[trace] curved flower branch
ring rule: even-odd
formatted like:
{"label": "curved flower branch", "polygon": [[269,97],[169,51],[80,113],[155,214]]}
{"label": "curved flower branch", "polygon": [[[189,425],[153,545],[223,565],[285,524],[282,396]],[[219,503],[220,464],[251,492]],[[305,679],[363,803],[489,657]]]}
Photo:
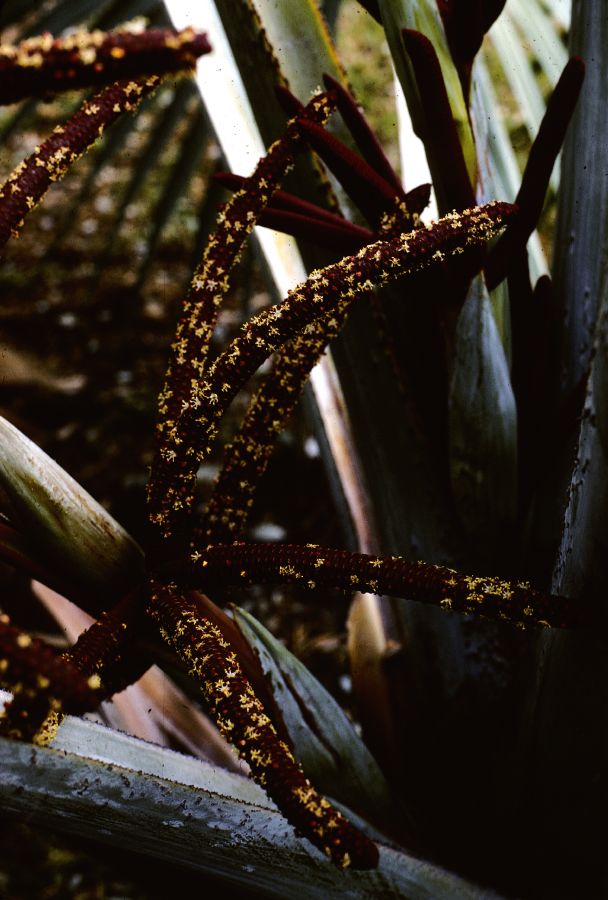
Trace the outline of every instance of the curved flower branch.
{"label": "curved flower branch", "polygon": [[320,316],[329,315],[343,299],[351,299],[367,291],[375,284],[384,284],[427,267],[442,265],[451,255],[458,256],[467,248],[478,249],[514,215],[516,208],[509,204],[495,202],[482,207],[447,216],[427,228],[417,229],[407,234],[366,246],[358,254],[312,274],[306,282],[291,292],[286,300],[250,320],[228,348],[209,367],[201,384],[196,384],[191,403],[179,420],[179,452],[172,449],[164,455],[165,473],[161,483],[153,469],[151,484],[156,496],[162,486],[159,511],[154,513],[154,521],[161,526],[165,537],[174,534],[179,521],[191,511],[196,470],[209,451],[217,430],[217,422],[239,390],[268,356],[297,334],[302,332]]}
{"label": "curved flower branch", "polygon": [[155,74],[138,81],[123,81],[115,83],[87,102],[63,125],[56,126],[51,135],[25,160],[14,170],[0,190],[0,250],[12,236],[16,237],[27,213],[37,206],[52,183],[63,178],[69,169],[99,138],[109,126],[124,112],[132,112],[145,97],[155,90],[160,83],[160,77]]}

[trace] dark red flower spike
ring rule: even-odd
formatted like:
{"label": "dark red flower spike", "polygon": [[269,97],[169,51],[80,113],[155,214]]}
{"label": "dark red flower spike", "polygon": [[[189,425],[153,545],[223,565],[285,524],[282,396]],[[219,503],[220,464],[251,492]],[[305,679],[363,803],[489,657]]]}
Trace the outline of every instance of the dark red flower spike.
{"label": "dark red flower spike", "polygon": [[[342,183],[346,191],[360,207],[374,228],[376,235],[390,236],[411,229],[428,202],[430,194],[430,185],[422,185],[406,194],[397,175],[392,168],[373,132],[365,120],[354,99],[339,83],[329,76],[323,76],[364,159],[322,129],[305,124],[311,145]],[[309,240],[331,247],[341,252],[352,252],[372,240],[372,234],[361,229],[342,217],[284,192],[278,192],[260,218],[260,224]],[[299,115],[303,108],[301,103],[286,87],[278,86],[275,91],[285,111],[291,115]],[[233,188],[242,182],[239,176],[223,174],[218,177],[225,185]],[[315,233],[316,224],[322,221],[335,226],[334,234],[321,224]]]}
{"label": "dark red flower spike", "polygon": [[320,126],[310,122],[304,122],[303,132],[308,142],[340,182],[346,192],[361,211],[375,230],[379,229],[382,217],[386,213],[392,211],[403,194],[402,189],[398,194],[392,184],[388,182],[357,154]]}
{"label": "dark red flower spike", "polygon": [[35,207],[45,194],[51,183],[61,179],[72,165],[101,135],[104,131],[122,112],[134,110],[144,97],[156,89],[160,82],[159,76],[150,76],[139,81],[124,81],[115,83],[88,101],[63,125],[56,126],[51,136],[14,170],[0,190],[0,249],[12,236],[16,236],[28,212]]}
{"label": "dark red flower spike", "polygon": [[28,97],[45,96],[63,91],[111,84],[116,81],[189,69],[193,67],[198,57],[212,50],[205,34],[189,28],[182,31],[170,29],[151,29],[140,33],[125,29],[107,33],[79,31],[65,38],[54,38],[49,34],[28,39],[15,46],[0,44],[0,104],[11,104]]}
{"label": "dark red flower spike", "polygon": [[369,165],[388,183],[393,187],[395,194],[405,200],[405,195],[401,182],[391,165],[380,143],[351,94],[335,79],[326,73],[323,78],[326,87],[334,93],[337,99],[338,110],[354,140],[358,150]]}
{"label": "dark red flower spike", "polygon": [[310,330],[287,343],[277,356],[273,368],[251,401],[241,426],[234,439],[224,450],[223,464],[206,507],[203,526],[193,537],[192,549],[211,543],[241,539],[248,521],[255,492],[271,458],[277,439],[293,410],[310,375],[312,369],[328,345],[338,335],[351,301],[345,301],[333,312],[314,322]]}
{"label": "dark red flower spike", "polygon": [[306,107],[291,120],[282,138],[274,143],[268,153],[258,164],[246,187],[233,196],[219,217],[218,228],[208,241],[203,259],[192,280],[190,292],[183,305],[183,313],[179,320],[164,387],[159,398],[159,419],[157,427],[158,449],[153,463],[148,490],[151,522],[159,526],[162,537],[171,537],[176,520],[189,516],[193,497],[176,491],[172,476],[182,468],[189,471],[192,464],[192,449],[181,430],[179,419],[191,402],[200,402],[191,395],[205,369],[208,350],[222,300],[229,284],[229,274],[262,210],[267,206],[280,180],[293,164],[295,154],[302,146],[301,125],[308,117],[324,121],[332,110],[329,95],[322,93],[315,96]]}
{"label": "dark red flower spike", "polygon": [[[263,385],[253,399],[240,429],[232,443],[225,448],[223,465],[207,505],[203,528],[195,534],[192,544],[194,549],[206,543],[234,540],[242,536],[248,519],[256,488],[270,458],[277,437],[294,406],[313,367],[329,342],[339,333],[351,300],[342,300],[338,310],[310,324],[306,331],[284,346]],[[427,201],[430,186],[425,185],[416,191]],[[402,376],[399,370],[396,377]]]}
{"label": "dark red flower spike", "polygon": [[530,151],[516,202],[521,212],[492,250],[488,258],[485,269],[487,285],[491,289],[501,282],[507,274],[510,261],[517,252],[524,248],[540,217],[554,164],[559,153],[582,87],[586,67],[580,57],[572,57],[566,65],[550,98],[537,135]]}
{"label": "dark red flower spike", "polygon": [[102,698],[98,676],[86,677],[42,641],[29,635],[11,624],[7,615],[0,613],[0,685],[13,693],[13,699],[0,716],[0,733],[21,740],[35,739],[42,744],[48,738],[44,733],[44,722],[51,713],[71,712],[77,714],[96,709]]}
{"label": "dark red flower spike", "polygon": [[[316,205],[283,191],[278,191],[274,194],[272,202],[261,214],[257,224],[309,240],[321,246],[330,247],[343,255],[355,252],[376,239],[378,235],[363,226],[357,225],[342,216],[328,211]],[[391,224],[393,233],[411,229],[430,200],[431,184],[422,184],[404,195],[404,202],[397,221]],[[247,178],[229,173],[219,173],[213,177],[228,188],[237,189],[246,183]],[[390,215],[383,218],[383,225]],[[407,211],[407,216],[404,212],[403,206]]]}
{"label": "dark red flower spike", "polygon": [[475,202],[475,194],[470,179],[452,113],[440,65],[434,47],[426,36],[416,31],[405,29],[402,33],[404,44],[411,61],[422,106],[424,110],[427,133],[424,137],[425,146],[432,147],[434,161],[437,171],[435,180],[440,211],[459,210],[471,207]]}
{"label": "dark red flower spike", "polygon": [[[305,122],[303,130],[308,142],[339,181],[348,195],[359,208],[375,231],[380,233],[383,217],[390,213],[406,219],[406,224],[400,230],[407,230],[413,224],[405,205],[405,194],[395,173],[390,169],[390,177],[388,181],[371,166],[368,162],[323,128],[315,123]],[[280,87],[276,89],[278,98],[286,112],[291,113],[301,108],[301,103],[287,88]],[[357,106],[348,93],[351,109]],[[332,90],[337,103],[340,95]],[[386,165],[390,165],[381,150]]]}
{"label": "dark red flower spike", "polygon": [[290,293],[285,301],[252,318],[224,352],[209,366],[188,407],[179,419],[179,432],[183,445],[179,456],[165,457],[165,484],[167,488],[159,498],[162,504],[157,519],[170,534],[177,518],[192,507],[195,475],[199,465],[208,454],[217,430],[217,422],[239,390],[266,358],[320,317],[327,315],[340,304],[366,292],[375,284],[384,284],[429,266],[441,264],[452,255],[460,255],[465,248],[478,248],[515,213],[516,207],[495,201],[486,206],[447,216],[427,228],[419,228],[407,234],[366,246],[356,255],[312,274],[307,281]]}
{"label": "dark red flower spike", "polygon": [[62,657],[85,676],[98,675],[101,681],[100,686],[104,699],[122,690],[139,679],[152,664],[152,660],[135,646],[143,631],[144,613],[142,590],[137,589],[123,598],[112,608],[103,612],[98,620],[89,627]]}
{"label": "dark red flower spike", "polygon": [[397,596],[437,605],[447,610],[505,620],[515,624],[551,627],[572,627],[577,621],[575,604],[567,598],[555,595],[545,595],[531,588],[527,582],[508,582],[492,577],[464,575],[450,568],[419,562],[410,562],[398,557],[379,557],[311,545],[256,544],[238,543],[212,546],[192,554],[192,572],[197,584],[299,584],[310,589],[322,586]]}
{"label": "dark red flower spike", "polygon": [[155,584],[151,595],[149,611],[164,637],[182,659],[191,675],[199,682],[206,705],[223,735],[229,740],[248,763],[256,780],[267,792],[290,823],[328,856],[337,866],[364,869],[376,868],[378,861],[378,847],[356,828],[315,789],[305,776],[288,745],[280,737],[242,669],[237,653],[218,627],[207,618],[192,593],[180,592],[175,585]]}

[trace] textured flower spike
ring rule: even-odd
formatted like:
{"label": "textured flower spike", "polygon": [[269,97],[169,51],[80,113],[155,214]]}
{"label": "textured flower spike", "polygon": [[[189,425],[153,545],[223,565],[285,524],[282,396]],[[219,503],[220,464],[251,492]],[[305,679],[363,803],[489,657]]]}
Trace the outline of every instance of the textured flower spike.
{"label": "textured flower spike", "polygon": [[122,112],[134,110],[145,96],[149,95],[160,83],[159,76],[150,76],[142,80],[117,82],[86,102],[65,124],[56,126],[51,135],[25,160],[14,170],[0,190],[0,248],[13,236],[17,236],[26,214],[39,203],[52,182],[60,180],[85,151],[102,135],[105,130]]}
{"label": "textured flower spike", "polygon": [[405,29],[402,33],[404,44],[413,66],[422,105],[425,111],[426,128],[425,145],[432,148],[438,171],[441,190],[440,207],[446,210],[467,208],[475,204],[475,194],[471,183],[450,105],[439,61],[432,43],[427,37],[419,32]]}
{"label": "textured flower spike", "polygon": [[206,507],[202,529],[193,536],[192,549],[208,543],[236,540],[243,536],[253,502],[255,492],[271,458],[277,439],[293,410],[313,367],[320,358],[327,346],[339,333],[351,300],[341,302],[335,311],[311,323],[310,330],[296,337],[282,348],[269,375],[251,400],[242,424],[234,439],[224,450],[223,464]]}
{"label": "textured flower spike", "polygon": [[123,597],[113,608],[103,612],[98,620],[82,633],[74,645],[61,657],[86,677],[97,675],[100,680],[100,689],[104,699],[122,690],[139,679],[153,662],[147,656],[135,649],[135,639],[141,635],[143,620],[142,594],[139,589]]}
{"label": "textured flower spike", "polygon": [[[256,488],[267,466],[278,436],[293,410],[313,367],[342,327],[352,298],[344,298],[334,311],[311,322],[305,331],[283,346],[263,385],[252,399],[240,429],[232,443],[225,448],[223,465],[207,504],[203,528],[193,537],[193,547],[205,542],[236,540],[244,533]],[[260,223],[338,249],[344,248],[354,252],[374,240],[372,232],[289,194],[277,192],[270,207],[261,216]],[[327,76],[326,82],[338,99],[338,106],[354,135],[359,148],[369,163],[383,166],[387,179],[398,186],[399,182],[351,95]],[[408,219],[402,214],[405,208],[410,215],[409,226],[413,225],[429,201],[430,185],[422,185],[403,196],[401,185],[395,192],[397,204],[392,213],[384,213],[381,226],[387,237],[399,233]],[[283,89],[280,94],[290,109],[297,108],[298,100]],[[238,176],[229,175],[222,179],[229,187],[239,183]]]}
{"label": "textured flower spike", "polygon": [[485,269],[486,279],[489,289],[493,288],[507,275],[510,261],[519,251],[523,251],[541,213],[554,164],[559,153],[582,87],[585,73],[585,63],[578,57],[573,57],[567,63],[549,100],[537,135],[530,151],[516,201],[521,212],[490,253]]}
{"label": "textured flower spike", "polygon": [[217,230],[208,241],[202,263],[196,272],[178,324],[164,386],[159,399],[159,419],[157,427],[158,448],[152,468],[148,491],[151,521],[159,526],[164,537],[169,537],[173,531],[173,522],[168,519],[167,508],[173,505],[176,499],[170,480],[170,471],[185,465],[183,457],[187,447],[177,419],[189,408],[193,393],[205,370],[207,355],[220,306],[229,284],[229,274],[261,212],[268,204],[281,179],[293,164],[295,154],[302,146],[300,130],[302,121],[308,117],[324,122],[332,108],[328,94],[320,93],[289,123],[283,137],[273,144],[243,188],[233,196],[219,217]]}
{"label": "textured flower spike", "polygon": [[[372,232],[355,225],[339,214],[332,213],[284,192],[278,192],[260,217],[259,224],[329,247],[343,253],[353,253],[373,239],[372,235],[389,237],[401,232],[408,231],[416,224],[420,214],[428,203],[431,186],[422,186],[406,193],[375,135],[362,114],[355,100],[339,82],[325,74],[324,79],[360,152],[360,156],[316,123],[304,122],[303,129],[311,146],[341,183],[347,193],[364,214],[372,227]],[[288,116],[301,114],[304,106],[286,87],[279,86],[274,90]],[[239,175],[222,174],[217,179],[232,189],[239,181]]]}
{"label": "textured flower spike", "polygon": [[153,29],[143,32],[123,29],[113,32],[77,32],[65,38],[54,38],[49,34],[28,39],[16,46],[0,45],[0,104],[11,104],[28,97],[43,96],[63,91],[111,84],[115,81],[193,68],[196,58],[212,50],[205,34],[191,29],[176,32],[172,29]]}
{"label": "textured flower spike", "polygon": [[320,318],[329,315],[343,301],[350,301],[376,285],[384,284],[429,266],[442,264],[452,255],[459,255],[467,248],[478,248],[502,227],[517,208],[511,205],[495,202],[486,206],[447,216],[427,228],[419,228],[407,234],[367,246],[358,253],[322,270],[313,272],[307,281],[290,293],[285,301],[252,318],[230,345],[208,368],[205,379],[197,389],[190,406],[180,418],[179,434],[184,446],[180,456],[166,457],[166,488],[161,498],[162,506],[157,518],[167,533],[173,533],[176,522],[192,508],[195,476],[198,466],[208,454],[217,430],[217,422],[239,390],[268,356]]}
{"label": "textured flower spike", "polygon": [[464,575],[450,568],[419,562],[411,562],[398,557],[379,557],[316,546],[238,543],[212,546],[192,554],[193,582],[203,587],[219,584],[279,584],[294,583],[310,589],[325,587],[392,595],[436,605],[446,610],[504,620],[520,626],[571,627],[578,623],[577,612],[572,601],[565,597],[543,594],[535,590],[526,582],[509,582],[493,577]]}
{"label": "textured flower spike", "polygon": [[[272,370],[252,400],[236,437],[224,450],[224,462],[207,504],[203,528],[193,536],[193,548],[207,542],[235,540],[243,535],[257,486],[267,466],[279,434],[291,413],[312,370],[328,344],[340,331],[352,299],[345,298],[335,311],[310,323],[305,331],[286,344],[278,354]],[[388,183],[393,184],[392,212],[382,214],[381,229],[387,238],[413,225],[429,200],[430,185],[422,185],[406,195],[375,137],[350,94],[332,78],[325,76],[325,83],[337,98],[338,107],[367,163],[380,171]],[[351,223],[345,219],[283,192],[278,192],[260,218],[260,223],[335,249],[354,252],[373,240],[373,233]],[[278,92],[285,107],[291,112],[300,108],[299,101],[288,91],[281,88]],[[241,182],[237,175],[222,176],[222,182],[232,187]],[[350,151],[344,148],[344,160]],[[402,214],[405,208],[411,218]]]}
{"label": "textured flower spike", "polygon": [[13,699],[0,716],[0,734],[21,740],[33,740],[37,743],[45,743],[49,736],[44,727],[45,722],[64,711],[77,714],[96,709],[102,699],[98,676],[86,677],[67,661],[59,656],[44,642],[29,635],[11,624],[7,615],[0,613],[0,685],[13,693]]}
{"label": "textured flower spike", "polygon": [[150,614],[159,626],[164,637],[184,662],[189,672],[200,684],[205,702],[219,729],[248,763],[255,779],[267,792],[291,824],[329,857],[337,865],[344,868],[369,869],[378,866],[378,850],[375,844],[356,828],[315,789],[305,776],[288,745],[281,739],[241,668],[236,652],[217,626],[206,617],[192,594],[180,593],[175,585],[154,585],[150,603]]}

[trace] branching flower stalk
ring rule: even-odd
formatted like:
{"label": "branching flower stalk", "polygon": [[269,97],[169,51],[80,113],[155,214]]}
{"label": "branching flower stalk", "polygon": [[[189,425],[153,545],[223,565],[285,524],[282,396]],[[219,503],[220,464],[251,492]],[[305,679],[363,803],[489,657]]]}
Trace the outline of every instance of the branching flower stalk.
{"label": "branching flower stalk", "polygon": [[[406,195],[375,138],[346,92],[330,80],[328,93],[317,94],[305,108],[285,91],[282,98],[293,114],[283,137],[275,143],[224,209],[184,303],[159,404],[156,451],[148,492],[155,543],[146,578],[101,617],[64,656],[59,656],[0,617],[0,681],[15,697],[0,720],[4,731],[19,739],[48,740],[61,712],[89,709],[138,678],[151,661],[137,650],[137,636],[143,623],[153,623],[199,684],[211,714],[290,822],[338,865],[365,869],[377,865],[378,848],[314,789],[256,693],[237,649],[192,588],[238,583],[290,583],[389,593],[459,611],[540,626],[567,627],[578,623],[568,600],[535,592],[527,583],[461,574],[447,568],[390,557],[373,557],[313,546],[222,544],[242,535],[255,488],[275,440],[315,360],[340,329],[351,303],[377,286],[427,270],[453,272],[464,259],[481,268],[487,241],[505,226],[516,228],[516,207],[499,201],[472,209],[472,188],[461,164],[450,185],[458,209],[427,228],[418,225],[418,215],[429,196],[426,185]],[[0,192],[0,244],[16,234],[27,212],[121,112],[130,110],[159,83],[158,70],[191,65],[194,56],[209,49],[201,35],[82,35],[63,43],[41,39],[0,56],[0,63],[15,74],[6,91],[36,93],[42,72],[54,71],[57,88],[92,82],[84,79],[129,72],[129,65],[152,66],[156,72],[142,79],[118,82],[87,103],[12,174]],[[265,217],[306,227],[318,222],[353,254],[313,274],[281,303],[252,318],[228,347],[210,364],[207,357],[219,309],[229,283],[229,274],[253,226]],[[208,453],[220,419],[239,390],[270,354],[280,354],[271,376],[254,399],[200,529],[192,517],[196,469]],[[277,192],[281,180],[306,142],[312,144],[347,185],[369,220],[369,230]],[[417,69],[433,75],[437,138],[451,128],[431,46],[412,33],[407,36]],[[362,159],[327,134],[322,127],[336,103],[353,131]],[[463,80],[475,51],[461,39],[462,5],[441,11],[451,16],[452,42],[459,47]],[[565,90],[571,107],[580,73],[569,69]],[[477,24],[485,28],[502,3],[491,3]],[[548,127],[547,158],[562,138]],[[531,190],[522,188],[521,203],[526,206]]]}
{"label": "branching flower stalk", "polygon": [[296,335],[304,331],[319,317],[331,314],[343,299],[351,299],[370,290],[375,285],[384,284],[427,267],[441,265],[452,255],[458,256],[468,248],[479,248],[507,222],[517,209],[511,205],[496,201],[483,207],[449,215],[427,228],[421,228],[387,241],[381,241],[365,247],[356,255],[324,269],[313,272],[306,282],[291,292],[286,300],[251,319],[232,343],[209,367],[201,384],[196,383],[191,403],[179,420],[179,440],[185,444],[179,453],[170,451],[163,456],[169,481],[157,482],[153,469],[153,487],[164,487],[159,512],[154,512],[153,521],[161,525],[166,536],[173,534],[178,521],[192,509],[196,469],[209,453],[217,430],[217,422],[239,390],[267,357]]}

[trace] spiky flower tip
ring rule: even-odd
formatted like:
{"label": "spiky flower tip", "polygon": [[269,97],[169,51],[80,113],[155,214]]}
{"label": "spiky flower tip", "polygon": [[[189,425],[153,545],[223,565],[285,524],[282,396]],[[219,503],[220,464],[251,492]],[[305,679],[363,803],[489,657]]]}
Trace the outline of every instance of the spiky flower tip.
{"label": "spiky flower tip", "polygon": [[446,610],[504,620],[521,626],[572,627],[578,623],[577,611],[572,601],[563,596],[543,594],[523,581],[504,581],[495,577],[465,575],[447,567],[429,564],[421,561],[411,562],[399,557],[379,557],[316,546],[235,543],[224,545],[211,545],[206,550],[193,552],[191,557],[194,582],[201,585],[235,583],[295,583],[310,588],[331,587],[396,596],[437,605]]}
{"label": "spiky flower tip", "polygon": [[178,423],[179,416],[189,407],[194,389],[205,369],[208,350],[222,300],[229,286],[229,272],[240,255],[246,239],[286,173],[293,164],[295,153],[303,146],[300,133],[302,120],[325,121],[333,109],[331,98],[327,93],[319,93],[290,121],[283,136],[272,145],[244,186],[232,197],[219,217],[217,229],[208,241],[202,262],[193,277],[189,294],[183,306],[183,313],[178,323],[164,386],[159,399],[159,414],[157,432],[159,448],[152,467],[148,495],[152,521],[159,525],[163,534],[169,536],[173,529],[166,512],[166,494],[171,493],[170,470],[183,464],[184,436]]}
{"label": "spiky flower tip", "polygon": [[0,733],[21,740],[34,740],[38,743],[44,743],[52,734],[42,727],[49,716],[55,717],[62,711],[80,713],[97,708],[101,699],[99,688],[100,684],[97,676],[86,677],[67,661],[58,656],[48,645],[11,624],[7,615],[0,613],[0,685],[10,691],[14,698],[0,716]]}
{"label": "spiky flower tip", "polygon": [[377,867],[378,850],[375,844],[356,828],[311,785],[285,742],[280,739],[270,719],[242,670],[233,647],[224,637],[219,628],[202,614],[191,594],[178,593],[177,587],[157,584],[152,593],[149,608],[150,615],[159,625],[162,635],[175,650],[187,667],[189,672],[199,683],[207,706],[220,730],[248,763],[255,779],[274,801],[290,823],[328,856],[337,866],[364,869]]}
{"label": "spiky flower tip", "polygon": [[308,280],[288,294],[287,299],[252,318],[228,347],[208,368],[204,382],[196,385],[190,405],[179,419],[180,452],[165,456],[164,494],[161,498],[162,505],[156,519],[170,535],[174,531],[174,522],[192,507],[195,476],[198,466],[208,455],[217,431],[217,422],[241,388],[268,356],[298,334],[307,332],[319,316],[328,316],[344,301],[349,302],[377,285],[381,285],[428,267],[443,264],[451,257],[480,246],[501,229],[517,210],[512,204],[495,201],[482,207],[449,214],[434,224],[365,247],[355,255],[311,274]]}
{"label": "spiky flower tip", "polygon": [[39,203],[52,182],[60,180],[77,159],[102,135],[105,130],[121,113],[134,110],[145,96],[151,93],[160,83],[160,76],[150,76],[138,81],[127,81],[117,82],[86,102],[65,124],[56,126],[49,138],[36,148],[34,152],[15,169],[0,190],[0,248],[13,236],[17,236],[26,214]]}
{"label": "spiky flower tip", "polygon": [[27,97],[40,96],[78,88],[104,85],[120,80],[193,68],[196,58],[212,50],[205,34],[190,28],[179,31],[171,29],[151,29],[145,32],[126,28],[112,32],[94,31],[78,31],[65,38],[54,38],[49,34],[30,38],[15,46],[0,45],[0,104],[11,104]]}

